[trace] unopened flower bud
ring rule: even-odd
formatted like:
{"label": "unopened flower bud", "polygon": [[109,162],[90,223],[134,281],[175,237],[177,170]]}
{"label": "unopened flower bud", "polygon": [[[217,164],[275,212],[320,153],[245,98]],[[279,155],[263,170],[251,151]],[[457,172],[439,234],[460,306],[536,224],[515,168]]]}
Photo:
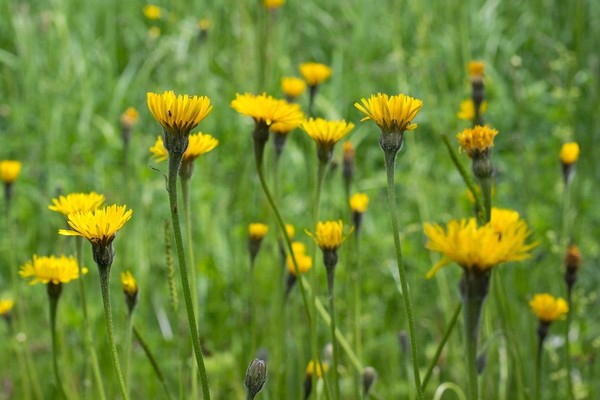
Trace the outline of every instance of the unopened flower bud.
{"label": "unopened flower bud", "polygon": [[250,399],[254,399],[257,394],[261,391],[266,381],[267,377],[267,369],[266,362],[259,359],[254,359],[250,364],[246,372],[244,384]]}
{"label": "unopened flower bud", "polygon": [[376,381],[378,377],[378,375],[376,371],[373,367],[367,366],[364,370],[362,376],[363,389],[364,397],[367,397],[373,385]]}

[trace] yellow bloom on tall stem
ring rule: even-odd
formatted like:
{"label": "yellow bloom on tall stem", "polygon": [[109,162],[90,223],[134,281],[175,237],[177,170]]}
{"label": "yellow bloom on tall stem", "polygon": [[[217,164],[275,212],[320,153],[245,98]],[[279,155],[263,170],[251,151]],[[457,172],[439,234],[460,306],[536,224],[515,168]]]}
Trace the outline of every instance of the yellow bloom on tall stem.
{"label": "yellow bloom on tall stem", "polygon": [[283,77],[281,80],[281,86],[282,90],[286,96],[287,102],[293,102],[293,100],[300,96],[306,89],[306,85],[305,81],[299,78],[295,77]]}
{"label": "yellow bloom on tall stem", "polygon": [[337,221],[331,221],[319,222],[317,223],[315,233],[307,232],[314,240],[321,250],[326,251],[335,251],[338,249],[348,236],[344,237],[343,232],[343,222],[339,220]]}
{"label": "yellow bloom on tall stem", "polygon": [[568,143],[564,143],[561,148],[559,157],[562,164],[571,164],[575,163],[578,159],[580,151],[580,148],[577,142],[570,142]]}
{"label": "yellow bloom on tall stem", "polygon": [[[475,106],[473,100],[470,98],[461,102],[459,111],[456,117],[462,120],[467,120],[472,121],[476,119]],[[483,114],[487,109],[487,102],[483,101],[480,107],[480,114]]]}
{"label": "yellow bloom on tall stem", "polygon": [[59,234],[70,236],[81,236],[87,239],[93,245],[108,245],[113,241],[117,233],[131,217],[133,212],[131,209],[127,210],[127,206],[122,206],[112,205],[97,210],[85,211],[72,213],[68,215],[68,223],[72,229],[71,230],[63,229],[59,230]]}
{"label": "yellow bloom on tall stem", "polygon": [[65,196],[62,195],[57,198],[52,199],[53,204],[48,206],[48,209],[62,214],[66,216],[72,213],[94,211],[104,203],[105,199],[104,195],[93,192],[88,193],[72,193]]}
{"label": "yellow bloom on tall stem", "polygon": [[494,139],[498,132],[498,131],[489,127],[489,125],[481,126],[478,125],[471,129],[467,128],[457,134],[457,138],[460,144],[460,149],[463,150],[473,159],[487,155],[491,150],[494,144]]}
{"label": "yellow bloom on tall stem", "polygon": [[275,10],[281,7],[285,2],[285,0],[263,0],[263,3],[264,7],[271,11]]}
{"label": "yellow bloom on tall stem", "polygon": [[556,298],[549,294],[545,293],[543,294],[537,294],[530,300],[529,304],[533,312],[541,322],[548,324],[556,320],[564,317],[569,312],[569,307],[566,301],[561,297]]}
{"label": "yellow bloom on tall stem", "polygon": [[350,198],[349,203],[350,207],[353,212],[362,214],[363,213],[367,210],[368,202],[369,204],[369,196],[363,193],[356,193]]}
{"label": "yellow bloom on tall stem", "polygon": [[131,314],[136,306],[139,292],[139,288],[137,283],[130,271],[124,271],[126,272],[121,272],[120,277],[121,282],[126,301],[128,308],[129,313]]}
{"label": "yellow bloom on tall stem", "polygon": [[328,163],[332,157],[334,145],[348,134],[354,127],[354,123],[349,123],[343,120],[339,121],[328,121],[321,118],[312,118],[302,123],[302,129],[316,142],[319,161]]}
{"label": "yellow bloom on tall stem", "polygon": [[[302,274],[310,270],[313,266],[312,259],[309,255],[306,254],[306,246],[301,242],[294,241],[296,242],[292,242],[292,247],[296,260],[298,264],[298,273]],[[291,255],[287,255],[286,265],[288,272],[295,277],[297,275]]]}
{"label": "yellow bloom on tall stem", "polygon": [[149,4],[150,5],[145,5],[143,8],[143,12],[145,17],[150,20],[157,20],[161,18],[162,14],[162,9],[159,7],[155,5]]}
{"label": "yellow bloom on tall stem", "polygon": [[311,87],[317,86],[326,80],[331,76],[332,71],[330,67],[324,64],[315,62],[308,62],[300,64],[299,69],[301,74],[304,78],[308,86]]}
{"label": "yellow bloom on tall stem", "polygon": [[14,306],[14,300],[10,299],[0,299],[0,316],[5,317],[9,316],[10,313]]}
{"label": "yellow bloom on tall stem", "polygon": [[9,185],[15,182],[18,177],[20,173],[22,168],[22,164],[20,161],[10,160],[2,160],[0,163],[0,177],[5,185]]}
{"label": "yellow bloom on tall stem", "polygon": [[265,93],[259,95],[255,95],[248,93],[243,94],[236,94],[236,98],[231,103],[231,107],[243,115],[252,117],[256,123],[264,123],[268,128],[274,124],[283,124],[298,127],[304,119],[304,115],[299,105],[295,104],[290,104],[283,100],[273,98],[272,96]]}
{"label": "yellow bloom on tall stem", "polygon": [[[208,153],[217,147],[219,143],[219,141],[209,134],[199,133],[189,135],[189,143],[187,148],[183,155],[183,161],[192,161],[204,154]],[[155,142],[154,146],[150,147],[150,151],[155,159],[158,161],[164,161],[168,159],[168,154],[161,136],[158,136]]]}
{"label": "yellow bloom on tall stem", "polygon": [[467,71],[470,77],[484,77],[485,65],[482,61],[478,61],[474,60],[473,61],[469,61],[467,64]]}
{"label": "yellow bloom on tall stem", "polygon": [[[78,278],[79,276],[78,264],[75,258],[71,256],[68,257],[63,255],[59,257],[53,256],[45,256],[41,257],[34,255],[32,260],[25,263],[21,268],[19,275],[25,279],[30,279],[29,284],[32,285],[39,283],[47,284],[49,283],[58,284],[67,283]],[[83,268],[83,273],[87,274],[87,268]]]}

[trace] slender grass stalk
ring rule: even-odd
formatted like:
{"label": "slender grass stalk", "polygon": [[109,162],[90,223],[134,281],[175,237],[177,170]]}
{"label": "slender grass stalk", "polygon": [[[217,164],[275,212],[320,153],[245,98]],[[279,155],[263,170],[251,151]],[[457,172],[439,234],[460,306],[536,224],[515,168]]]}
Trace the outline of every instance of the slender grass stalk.
{"label": "slender grass stalk", "polygon": [[100,284],[103,302],[106,323],[108,340],[110,349],[110,353],[115,373],[116,374],[120,390],[124,400],[128,400],[129,398],[119,362],[116,346],[114,339],[112,314],[109,291],[109,281],[111,265],[98,265]]}
{"label": "slender grass stalk", "polygon": [[[567,313],[565,327],[565,366],[567,370],[566,378],[567,380],[567,395],[568,399],[574,399],[572,376],[572,366],[570,344],[570,339],[569,335],[571,323],[571,316],[573,312],[572,297],[572,288],[567,284],[567,301],[569,308],[569,312]],[[567,247],[570,235],[570,222],[569,218],[570,206],[570,181],[568,178],[564,180],[563,196],[562,225],[562,239],[563,247]]]}
{"label": "slender grass stalk", "polygon": [[200,346],[190,286],[188,278],[188,270],[184,251],[177,200],[177,178],[183,154],[170,151],[169,156],[168,189],[171,215],[176,248],[177,252],[183,291],[190,333],[195,356],[201,381],[203,395],[203,399],[210,400],[210,395],[207,375],[203,357]]}
{"label": "slender grass stalk", "polygon": [[334,282],[334,268],[327,268],[327,278],[329,297],[329,303],[331,323],[330,324],[333,352],[333,365],[332,370],[334,399],[339,400],[340,398],[339,379],[338,374],[339,356],[338,351],[339,353],[336,337],[336,318],[335,305]]}
{"label": "slender grass stalk", "polygon": [[125,350],[124,348],[125,355],[124,374],[124,378],[128,395],[130,395],[131,391],[131,357],[133,334],[133,312],[128,312],[127,319],[127,323],[125,341]]}
{"label": "slender grass stalk", "polygon": [[459,303],[456,308],[443,336],[441,341],[440,341],[426,373],[424,376],[422,383],[422,392],[425,393],[427,385],[432,374],[433,370],[437,364],[445,345],[454,329],[455,326],[462,309],[462,305],[463,304]]}
{"label": "slender grass stalk", "polygon": [[414,381],[418,400],[422,399],[421,381],[418,363],[418,355],[414,325],[412,308],[406,274],[403,262],[401,246],[399,238],[399,231],[396,204],[395,181],[394,173],[397,151],[384,151],[386,169],[388,192],[388,206],[390,214],[396,252],[397,264],[402,290],[402,296],[406,311],[410,338],[411,356],[413,365]]}
{"label": "slender grass stalk", "polygon": [[163,374],[160,369],[159,365],[146,342],[142,337],[137,328],[132,324],[132,330],[133,334],[143,350],[150,363],[157,378],[163,387],[168,400],[172,400],[173,398],[170,393],[169,389]]}
{"label": "slender grass stalk", "polygon": [[537,352],[536,356],[535,369],[535,375],[534,396],[533,399],[536,400],[540,400],[540,393],[541,373],[543,353],[543,339],[539,337],[538,341]]}
{"label": "slender grass stalk", "polygon": [[53,357],[53,367],[57,388],[62,398],[68,399],[60,374],[58,362],[58,348],[56,328],[56,317],[58,302],[60,296],[61,288],[60,284],[48,283],[49,311],[51,330],[52,349]]}
{"label": "slender grass stalk", "polygon": [[[352,272],[352,289],[353,294],[352,298],[353,312],[353,316],[352,320],[353,324],[354,348],[357,356],[360,359],[362,355],[362,340],[360,328],[361,304],[361,286],[362,278],[360,256],[360,230],[357,226],[355,232],[352,251],[353,255],[350,259],[350,268]],[[355,375],[355,397],[359,399],[363,398],[363,391],[361,387],[361,381],[362,377],[360,373],[356,372]],[[347,196],[346,204],[350,203]]]}

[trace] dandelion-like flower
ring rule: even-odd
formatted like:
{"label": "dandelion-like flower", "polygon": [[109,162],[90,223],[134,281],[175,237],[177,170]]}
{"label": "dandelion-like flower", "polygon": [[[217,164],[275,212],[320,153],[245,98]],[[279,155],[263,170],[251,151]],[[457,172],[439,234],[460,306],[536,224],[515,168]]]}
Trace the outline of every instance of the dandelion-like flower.
{"label": "dandelion-like flower", "polygon": [[[183,155],[183,160],[192,161],[200,156],[213,150],[218,145],[219,141],[209,134],[199,133],[189,135],[189,141],[188,146]],[[158,161],[164,161],[168,159],[168,152],[164,145],[162,137],[158,136],[153,146],[149,149],[154,159]]]}
{"label": "dandelion-like flower", "polygon": [[256,123],[263,123],[267,126],[270,127],[276,124],[282,124],[289,127],[293,126],[294,128],[300,125],[304,119],[304,115],[301,110],[300,106],[296,104],[290,104],[283,100],[273,98],[272,96],[264,93],[260,95],[255,95],[248,93],[243,94],[236,94],[236,98],[231,103],[231,107],[243,115],[252,117]]}
{"label": "dandelion-like flower", "polygon": [[467,63],[467,71],[468,73],[471,78],[476,77],[482,77],[484,76],[485,68],[485,64],[481,61],[476,61],[474,60]]}
{"label": "dandelion-like flower", "polygon": [[[298,265],[298,272],[301,274],[305,273],[311,269],[313,264],[312,262],[312,258],[306,254],[306,246],[301,242],[296,241],[292,243],[292,249],[296,260]],[[289,273],[295,277],[296,275],[296,270],[291,255],[288,255],[286,265]]]}
{"label": "dandelion-like flower", "polygon": [[[467,120],[471,121],[475,119],[476,115],[475,114],[475,107],[474,103],[472,99],[466,99],[461,102],[459,111],[456,117],[462,120]],[[487,101],[482,101],[480,108],[480,114],[483,114],[487,109]]]}
{"label": "dandelion-like flower", "polygon": [[320,248],[325,251],[336,251],[341,245],[346,238],[343,235],[343,222],[340,220],[334,221],[317,222],[316,230],[314,234],[307,232],[315,241]]}
{"label": "dandelion-like flower", "polygon": [[[75,258],[71,256],[68,257],[63,255],[59,257],[53,256],[45,256],[41,257],[34,255],[32,260],[24,264],[19,271],[19,275],[25,279],[30,279],[28,284],[33,285],[39,283],[59,285],[63,283],[67,283],[80,277],[78,264]],[[82,268],[83,274],[87,274],[87,268]]]}
{"label": "dandelion-like flower", "polygon": [[88,193],[72,193],[65,196],[62,195],[57,198],[52,199],[53,204],[48,206],[48,209],[62,214],[66,216],[72,213],[94,211],[104,203],[105,199],[104,195],[93,192]]}
{"label": "dandelion-like flower", "polygon": [[132,126],[136,124],[139,118],[139,114],[136,108],[132,107],[128,107],[123,113],[120,118],[122,126],[131,129]]}
{"label": "dandelion-like flower", "polygon": [[139,288],[135,279],[129,270],[124,272],[121,272],[120,277],[121,283],[130,315],[136,306],[139,292]]}
{"label": "dandelion-like flower", "polygon": [[354,125],[343,120],[339,121],[328,121],[321,118],[312,118],[302,123],[302,129],[317,143],[318,155],[319,159],[323,162],[327,162],[331,159],[334,145],[349,133],[353,129]]}
{"label": "dandelion-like flower", "polygon": [[4,317],[9,315],[14,306],[14,300],[10,299],[0,299],[0,316]]}
{"label": "dandelion-like flower", "polygon": [[0,177],[5,185],[9,185],[15,182],[18,177],[20,173],[22,168],[22,164],[20,161],[10,160],[4,160],[0,162]]}
{"label": "dandelion-like flower", "polygon": [[263,6],[267,9],[271,11],[275,10],[281,7],[285,2],[285,0],[263,0]]}
{"label": "dandelion-like flower", "polygon": [[530,306],[533,312],[542,323],[549,324],[556,320],[564,317],[569,311],[568,303],[562,298],[558,297],[556,298],[549,294],[545,293],[543,294],[536,294],[529,303]]}
{"label": "dandelion-like flower", "polygon": [[299,78],[295,77],[283,77],[281,80],[281,87],[288,100],[291,101],[300,96],[306,89],[306,85],[305,81]]}
{"label": "dandelion-like flower", "polygon": [[363,213],[367,210],[368,202],[369,204],[369,196],[363,193],[356,193],[350,198],[349,203],[350,207],[353,212],[362,214]]}
{"label": "dandelion-like flower", "polygon": [[143,13],[145,17],[149,20],[157,20],[161,18],[162,14],[162,9],[159,7],[155,5],[149,4],[150,5],[145,5],[143,8]]}
{"label": "dandelion-like flower", "polygon": [[309,87],[315,87],[320,84],[331,76],[332,71],[330,67],[324,64],[315,62],[309,62],[300,64],[299,69],[301,74],[304,78]]}
{"label": "dandelion-like flower", "polygon": [[292,241],[295,235],[295,227],[291,224],[287,223],[285,226],[286,233],[289,239]]}
{"label": "dandelion-like flower", "polygon": [[312,377],[313,373],[314,375],[315,373],[317,378],[322,378],[327,371],[328,371],[329,367],[327,363],[318,363],[311,359],[307,365],[306,371],[306,375]]}
{"label": "dandelion-like flower", "polygon": [[561,148],[560,153],[560,159],[561,163],[565,165],[569,165],[575,163],[578,159],[580,152],[580,148],[577,142],[570,142],[568,143],[564,143]]}
{"label": "dandelion-like flower", "polygon": [[488,155],[494,144],[494,139],[498,132],[497,130],[491,128],[487,125],[483,126],[478,125],[471,129],[468,128],[457,134],[457,138],[460,144],[460,149],[463,150],[473,159]]}
{"label": "dandelion-like flower", "polygon": [[266,235],[268,231],[268,226],[264,224],[260,223],[250,223],[249,226],[248,231],[250,240],[259,241],[257,240],[262,240]]}

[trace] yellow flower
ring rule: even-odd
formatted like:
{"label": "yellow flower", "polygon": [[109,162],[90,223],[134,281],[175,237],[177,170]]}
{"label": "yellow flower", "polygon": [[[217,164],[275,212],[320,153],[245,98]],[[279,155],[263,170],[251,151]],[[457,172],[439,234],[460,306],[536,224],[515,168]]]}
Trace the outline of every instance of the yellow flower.
{"label": "yellow flower", "polygon": [[58,199],[52,199],[53,204],[48,206],[48,209],[52,210],[67,216],[70,214],[77,212],[86,212],[95,210],[102,205],[105,200],[104,195],[93,192],[88,193],[72,193],[65,196],[60,195]]}
{"label": "yellow flower", "polygon": [[295,229],[293,225],[291,224],[287,224],[285,225],[286,233],[287,235],[290,240],[294,240],[293,239],[295,235]]}
{"label": "yellow flower", "polygon": [[355,156],[355,151],[353,146],[351,142],[350,141],[346,141],[343,145],[343,156],[344,160],[353,160]]}
{"label": "yellow flower", "polygon": [[301,95],[305,91],[306,87],[306,83],[302,79],[295,77],[283,77],[281,80],[281,87],[285,95],[290,98],[293,99]]}
{"label": "yellow flower", "polygon": [[486,271],[503,262],[516,261],[522,260],[530,257],[529,251],[537,245],[537,243],[525,244],[530,232],[524,220],[520,219],[514,220],[514,214],[509,212],[496,210],[493,214],[491,223],[479,227],[474,217],[468,220],[451,220],[447,225],[446,231],[439,225],[425,224],[424,229],[429,240],[425,247],[429,249],[443,254],[443,259],[427,273],[426,278],[431,278],[438,270],[454,261],[465,270]]}
{"label": "yellow flower", "polygon": [[320,84],[331,76],[332,71],[331,68],[326,65],[319,63],[313,62],[309,62],[300,64],[299,69],[301,74],[304,78],[308,86],[314,87]]}
{"label": "yellow flower", "polygon": [[[472,99],[466,99],[461,102],[459,112],[457,113],[457,117],[462,120],[473,120],[475,117],[475,111],[474,104]],[[487,101],[482,101],[480,108],[480,114],[483,114],[487,109]]]}
{"label": "yellow flower", "polygon": [[560,153],[560,160],[562,164],[569,165],[574,163],[578,160],[580,149],[578,143],[574,142],[570,142],[568,143],[564,143],[561,148]]}
{"label": "yellow flower", "polygon": [[90,241],[92,245],[109,245],[114,239],[117,233],[132,216],[132,210],[126,210],[126,206],[111,205],[97,210],[84,212],[78,212],[68,215],[68,223],[73,230],[60,229],[58,234],[70,236],[80,236],[84,237]]}
{"label": "yellow flower", "polygon": [[340,220],[334,221],[317,222],[315,235],[307,231],[306,233],[313,238],[322,251],[336,251],[352,232],[352,228],[345,238],[343,235],[343,222]]}
{"label": "yellow flower", "polygon": [[250,223],[248,231],[250,240],[257,241],[262,240],[266,235],[269,229],[267,225],[260,223]]}
{"label": "yellow flower", "polygon": [[155,5],[149,4],[150,5],[145,5],[143,8],[143,12],[146,18],[150,20],[157,20],[161,18],[162,14],[162,9],[159,7]]}
{"label": "yellow flower", "polygon": [[570,311],[567,302],[561,297],[556,298],[549,294],[545,293],[543,294],[536,294],[529,303],[530,306],[533,312],[538,318],[541,321],[548,324],[560,318],[562,318]]}
{"label": "yellow flower", "polygon": [[356,213],[360,213],[360,214],[364,213],[367,209],[369,198],[366,194],[362,193],[357,193],[352,196],[351,197],[349,202],[351,210]]}
{"label": "yellow flower", "polygon": [[13,183],[18,177],[21,171],[22,167],[21,162],[12,160],[4,160],[0,162],[0,176],[3,182],[8,185]]}
{"label": "yellow flower", "polygon": [[162,94],[147,92],[147,101],[149,109],[155,118],[168,133],[180,135],[186,135],[202,121],[212,110],[212,106],[208,97],[202,96],[175,95],[173,91],[166,91]]}
{"label": "yellow flower", "polygon": [[[300,242],[292,242],[292,249],[293,253],[298,265],[298,269],[301,274],[309,271],[312,267],[312,258],[306,254],[306,248],[304,244]],[[287,255],[286,265],[288,270],[291,275],[296,276],[296,270],[291,255]]]}
{"label": "yellow flower", "polygon": [[263,3],[264,7],[270,10],[273,10],[281,7],[285,2],[285,0],[263,0]]}
{"label": "yellow flower", "polygon": [[570,244],[567,249],[567,252],[565,258],[565,265],[567,270],[571,270],[576,271],[579,269],[581,262],[581,253],[578,247],[574,244]]}
{"label": "yellow flower", "polygon": [[309,378],[310,377],[314,374],[316,369],[316,377],[318,378],[322,378],[324,374],[328,371],[328,364],[325,363],[319,364],[311,360],[308,364],[306,370],[306,374]]}
{"label": "yellow flower", "polygon": [[203,18],[199,20],[197,24],[198,28],[202,31],[208,31],[212,26],[212,21],[206,18]]}
{"label": "yellow flower", "polygon": [[290,131],[301,124],[304,120],[304,116],[298,104],[290,104],[283,100],[275,99],[271,96],[264,93],[260,95],[255,95],[248,93],[243,94],[236,94],[236,98],[231,103],[231,107],[243,115],[252,117],[256,123],[264,123],[270,127],[276,128],[275,124],[281,124]]}
{"label": "yellow flower", "polygon": [[[183,160],[192,161],[200,156],[213,150],[218,145],[219,141],[209,134],[199,133],[189,135],[189,141],[188,146],[183,155]],[[168,159],[168,153],[165,147],[161,136],[158,136],[154,145],[150,147],[150,151],[155,159],[158,161],[163,161]]]}
{"label": "yellow flower", "polygon": [[133,276],[129,271],[124,271],[126,272],[121,272],[120,277],[123,288],[124,293],[129,296],[136,296],[139,290],[137,283]]}
{"label": "yellow flower", "polygon": [[460,150],[465,150],[470,158],[476,158],[484,154],[488,153],[493,146],[494,137],[498,134],[498,130],[492,129],[488,125],[482,126],[478,125],[471,129],[468,128],[457,134],[457,138],[460,144]]}
{"label": "yellow flower", "polygon": [[1,299],[0,302],[0,316],[4,316],[10,313],[10,312],[14,306],[14,300],[8,299]]}
{"label": "yellow flower", "polygon": [[[57,284],[66,283],[79,277],[79,271],[78,264],[75,258],[71,256],[67,257],[63,255],[59,257],[53,256],[45,257],[39,257],[34,254],[33,259],[22,266],[19,275],[25,279],[30,278],[29,284],[32,285],[38,283],[42,283],[46,284],[50,283]],[[87,268],[82,268],[82,273],[87,274]]]}
{"label": "yellow flower", "polygon": [[481,61],[470,61],[467,65],[467,70],[470,77],[483,77],[485,69],[485,64]]}
{"label": "yellow flower", "polygon": [[121,115],[121,123],[125,126],[130,127],[136,124],[138,120],[139,116],[139,114],[135,107],[128,107],[125,112]]}
{"label": "yellow flower", "polygon": [[384,133],[393,133],[402,132],[415,129],[418,125],[412,122],[423,105],[422,101],[403,94],[395,96],[389,96],[385,94],[378,93],[377,95],[372,95],[368,100],[364,98],[361,99],[362,105],[358,103],[354,104],[356,108],[366,115],[361,121],[372,120],[377,124]]}
{"label": "yellow flower", "polygon": [[328,121],[321,118],[311,118],[302,124],[302,129],[318,144],[327,148],[331,148],[336,143],[344,137],[353,129],[354,125],[353,123],[349,123],[343,120],[339,121]]}

